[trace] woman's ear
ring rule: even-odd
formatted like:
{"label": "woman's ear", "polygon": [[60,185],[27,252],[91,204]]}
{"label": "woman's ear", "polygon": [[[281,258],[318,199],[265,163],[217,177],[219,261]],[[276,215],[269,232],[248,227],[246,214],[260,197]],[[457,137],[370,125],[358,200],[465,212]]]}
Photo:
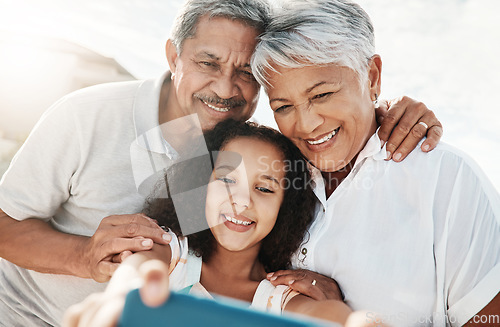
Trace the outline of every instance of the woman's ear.
{"label": "woman's ear", "polygon": [[382,63],[381,58],[379,55],[375,54],[370,60],[369,65],[368,78],[369,80],[370,94],[375,94],[380,95],[381,91],[381,77]]}
{"label": "woman's ear", "polygon": [[169,38],[166,43],[166,55],[170,71],[173,74],[175,74],[176,66],[176,61],[178,57],[178,55],[176,47]]}

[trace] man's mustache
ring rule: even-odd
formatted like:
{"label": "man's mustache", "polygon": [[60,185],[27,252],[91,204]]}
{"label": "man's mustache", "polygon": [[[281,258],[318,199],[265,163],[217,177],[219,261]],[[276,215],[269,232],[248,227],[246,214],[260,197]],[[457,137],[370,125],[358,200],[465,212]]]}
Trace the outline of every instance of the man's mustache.
{"label": "man's mustache", "polygon": [[194,97],[200,100],[210,104],[215,104],[222,105],[226,107],[233,107],[244,106],[247,102],[243,99],[236,99],[234,98],[224,99],[217,96],[209,96],[201,94],[195,94]]}

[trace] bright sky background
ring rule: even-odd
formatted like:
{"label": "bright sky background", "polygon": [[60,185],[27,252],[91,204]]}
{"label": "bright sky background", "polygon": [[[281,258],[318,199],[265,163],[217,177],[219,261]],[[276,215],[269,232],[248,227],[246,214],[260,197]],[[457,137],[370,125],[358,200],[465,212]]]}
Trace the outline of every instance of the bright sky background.
{"label": "bright sky background", "polygon": [[[498,162],[500,158],[500,115],[498,105],[498,96],[500,88],[500,61],[498,57],[500,46],[500,21],[498,17],[500,2],[495,0],[358,0],[371,16],[375,26],[377,49],[383,60],[383,88],[382,97],[387,98],[408,95],[423,102],[436,113],[445,126],[445,141],[459,147],[476,159],[500,191],[500,170]],[[166,69],[164,57],[164,44],[168,36],[171,23],[179,5],[178,0],[0,0],[0,33],[21,33],[56,36],[77,42],[107,56],[113,57],[138,78],[156,77]],[[255,118],[261,122],[274,125],[264,96]],[[28,67],[26,60],[21,53],[7,59],[0,48],[0,60],[8,60]]]}

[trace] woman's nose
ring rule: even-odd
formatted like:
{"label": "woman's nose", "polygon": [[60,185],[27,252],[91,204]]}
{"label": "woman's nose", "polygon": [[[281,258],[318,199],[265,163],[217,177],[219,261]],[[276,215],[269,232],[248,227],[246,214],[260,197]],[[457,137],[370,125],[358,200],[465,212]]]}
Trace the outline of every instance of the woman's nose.
{"label": "woman's nose", "polygon": [[315,112],[314,108],[307,103],[307,105],[303,105],[299,108],[298,106],[296,109],[296,121],[295,125],[296,127],[296,131],[302,134],[308,134],[312,132],[324,122],[321,116]]}

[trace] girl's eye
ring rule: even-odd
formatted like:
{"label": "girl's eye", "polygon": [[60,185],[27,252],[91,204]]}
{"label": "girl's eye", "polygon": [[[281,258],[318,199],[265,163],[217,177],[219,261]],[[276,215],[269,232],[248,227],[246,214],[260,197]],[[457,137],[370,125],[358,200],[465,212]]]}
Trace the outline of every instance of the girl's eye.
{"label": "girl's eye", "polygon": [[256,187],[257,190],[262,192],[265,193],[275,193],[275,192],[267,188],[263,187]]}
{"label": "girl's eye", "polygon": [[226,177],[218,177],[216,180],[220,181],[226,184],[232,184],[236,183],[236,181],[230,178]]}

